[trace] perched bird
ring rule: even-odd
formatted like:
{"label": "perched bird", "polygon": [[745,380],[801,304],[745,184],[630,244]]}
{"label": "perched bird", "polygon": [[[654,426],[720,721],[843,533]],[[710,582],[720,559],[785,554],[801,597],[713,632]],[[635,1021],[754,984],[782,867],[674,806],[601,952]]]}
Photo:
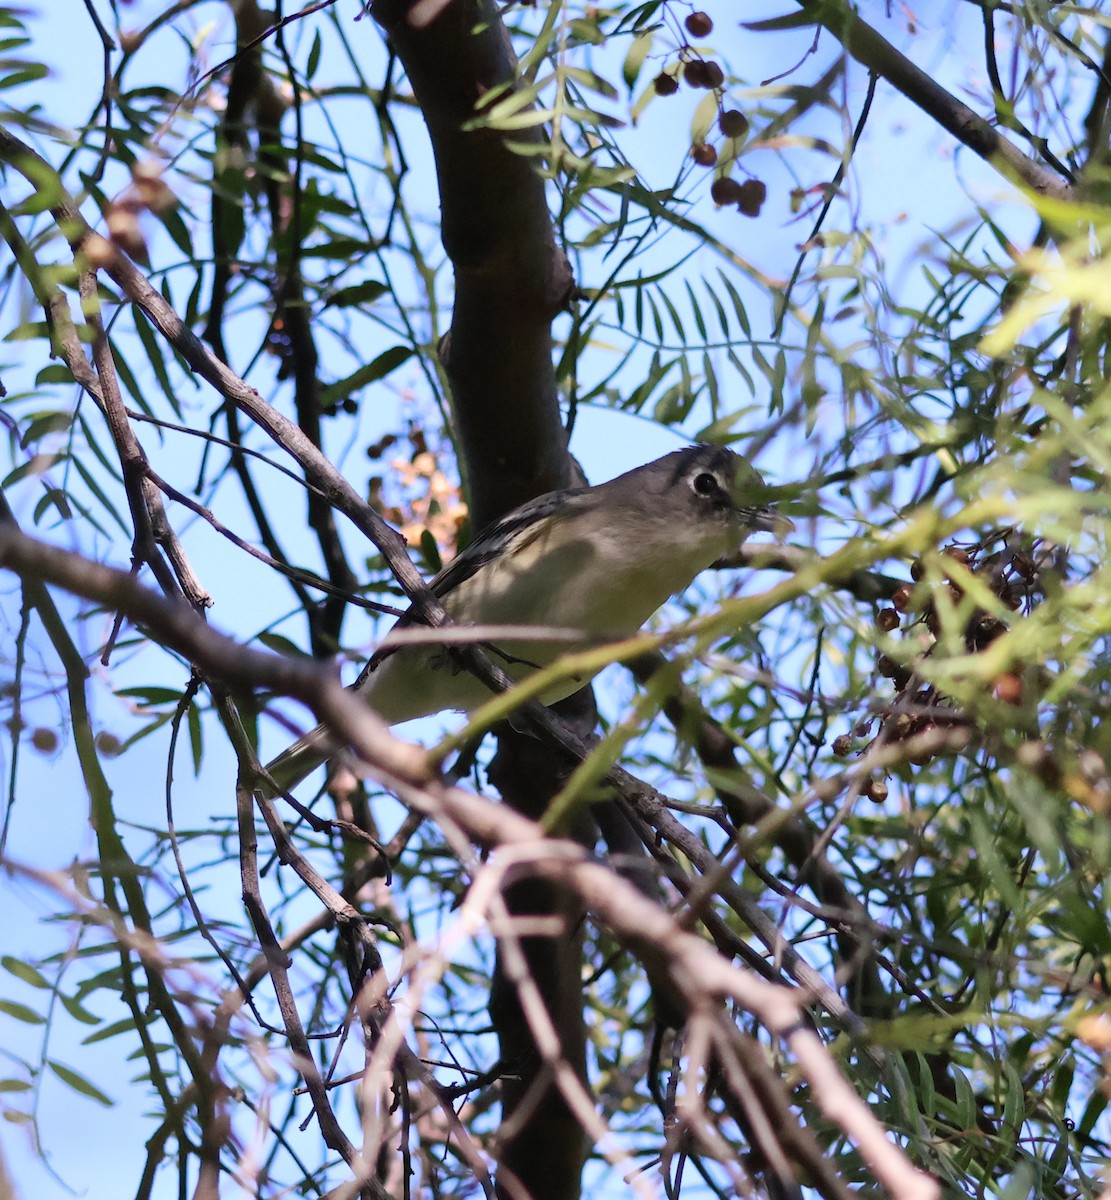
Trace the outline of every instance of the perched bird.
{"label": "perched bird", "polygon": [[[735,550],[754,529],[778,532],[792,525],[761,500],[767,491],[761,476],[744,458],[719,445],[699,444],[669,454],[600,485],[551,492],[521,506],[487,528],[429,584],[453,622],[460,625],[531,625],[574,631],[582,638],[576,643],[503,639],[487,647],[495,660],[517,681],[569,650],[633,636],[655,611],[721,556]],[[352,687],[390,724],[446,710],[470,711],[490,697],[490,690],[439,645],[387,647],[372,656]],[[322,725],[296,742],[266,767],[279,787],[289,790],[337,752],[338,747]],[[566,697],[589,682],[582,677],[565,680],[541,697],[548,704]],[[406,614],[395,628],[413,624]]]}

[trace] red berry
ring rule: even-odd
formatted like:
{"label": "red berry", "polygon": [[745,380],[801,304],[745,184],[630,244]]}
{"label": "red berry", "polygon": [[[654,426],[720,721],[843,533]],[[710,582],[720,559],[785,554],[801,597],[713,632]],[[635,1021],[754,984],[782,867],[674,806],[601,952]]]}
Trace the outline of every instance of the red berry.
{"label": "red berry", "polygon": [[741,193],[737,202],[738,209],[746,216],[753,217],[758,215],[766,198],[767,192],[766,185],[759,179],[748,179],[741,186]]}
{"label": "red berry", "polygon": [[732,139],[738,139],[744,137],[748,130],[749,126],[748,120],[743,113],[737,109],[724,110],[720,115],[718,121],[722,134]]}
{"label": "red berry", "polygon": [[695,163],[704,167],[713,167],[717,161],[717,153],[713,146],[703,143],[698,143],[693,146],[691,150],[691,154]]}
{"label": "red berry", "polygon": [[900,621],[898,612],[891,607],[890,609],[883,609],[877,614],[876,623],[880,630],[884,632],[891,632],[899,627]]}
{"label": "red berry", "polygon": [[683,79],[691,88],[707,88],[711,86],[708,81],[707,70],[708,64],[699,59],[692,59],[683,64]]}
{"label": "red berry", "polygon": [[702,38],[707,36],[713,31],[713,22],[710,16],[704,11],[695,11],[686,17],[685,24],[687,30],[693,37]]}
{"label": "red berry", "polygon": [[723,176],[714,180],[711,189],[711,197],[717,205],[721,206],[738,203],[741,192],[741,186],[734,178]]}
{"label": "red berry", "polygon": [[34,729],[31,735],[31,742],[35,749],[42,753],[52,753],[57,749],[59,741],[57,732],[52,729],[44,727]]}
{"label": "red berry", "polygon": [[912,588],[908,585],[900,585],[895,591],[892,597],[892,604],[897,612],[904,613],[908,612],[912,605]]}

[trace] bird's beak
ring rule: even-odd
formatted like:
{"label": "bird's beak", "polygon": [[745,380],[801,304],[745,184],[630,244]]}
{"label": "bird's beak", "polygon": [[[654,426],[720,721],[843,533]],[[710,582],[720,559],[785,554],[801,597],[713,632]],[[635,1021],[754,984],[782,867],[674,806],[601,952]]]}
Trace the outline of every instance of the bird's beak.
{"label": "bird's beak", "polygon": [[780,541],[795,530],[795,525],[789,518],[781,514],[772,506],[768,506],[748,511],[746,515],[753,530],[770,532]]}

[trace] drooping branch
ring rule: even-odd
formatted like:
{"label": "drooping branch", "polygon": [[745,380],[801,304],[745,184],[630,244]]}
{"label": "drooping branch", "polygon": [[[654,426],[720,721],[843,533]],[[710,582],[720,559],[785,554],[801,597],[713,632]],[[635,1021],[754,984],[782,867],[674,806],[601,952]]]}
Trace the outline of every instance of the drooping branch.
{"label": "drooping branch", "polygon": [[1059,200],[1071,199],[1074,191],[1070,183],[1023,152],[996,128],[939,84],[936,79],[913,63],[841,0],[797,0],[802,9],[837,38],[853,58],[888,82],[962,143],[1008,178],[1040,195]]}

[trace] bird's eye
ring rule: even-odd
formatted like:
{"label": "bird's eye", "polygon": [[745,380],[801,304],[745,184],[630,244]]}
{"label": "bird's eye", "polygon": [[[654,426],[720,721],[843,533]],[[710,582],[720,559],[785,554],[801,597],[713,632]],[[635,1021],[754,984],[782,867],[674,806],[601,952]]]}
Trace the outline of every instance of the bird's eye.
{"label": "bird's eye", "polygon": [[705,496],[712,496],[720,490],[720,485],[718,480],[713,474],[706,472],[701,472],[693,478],[691,486],[698,495]]}

